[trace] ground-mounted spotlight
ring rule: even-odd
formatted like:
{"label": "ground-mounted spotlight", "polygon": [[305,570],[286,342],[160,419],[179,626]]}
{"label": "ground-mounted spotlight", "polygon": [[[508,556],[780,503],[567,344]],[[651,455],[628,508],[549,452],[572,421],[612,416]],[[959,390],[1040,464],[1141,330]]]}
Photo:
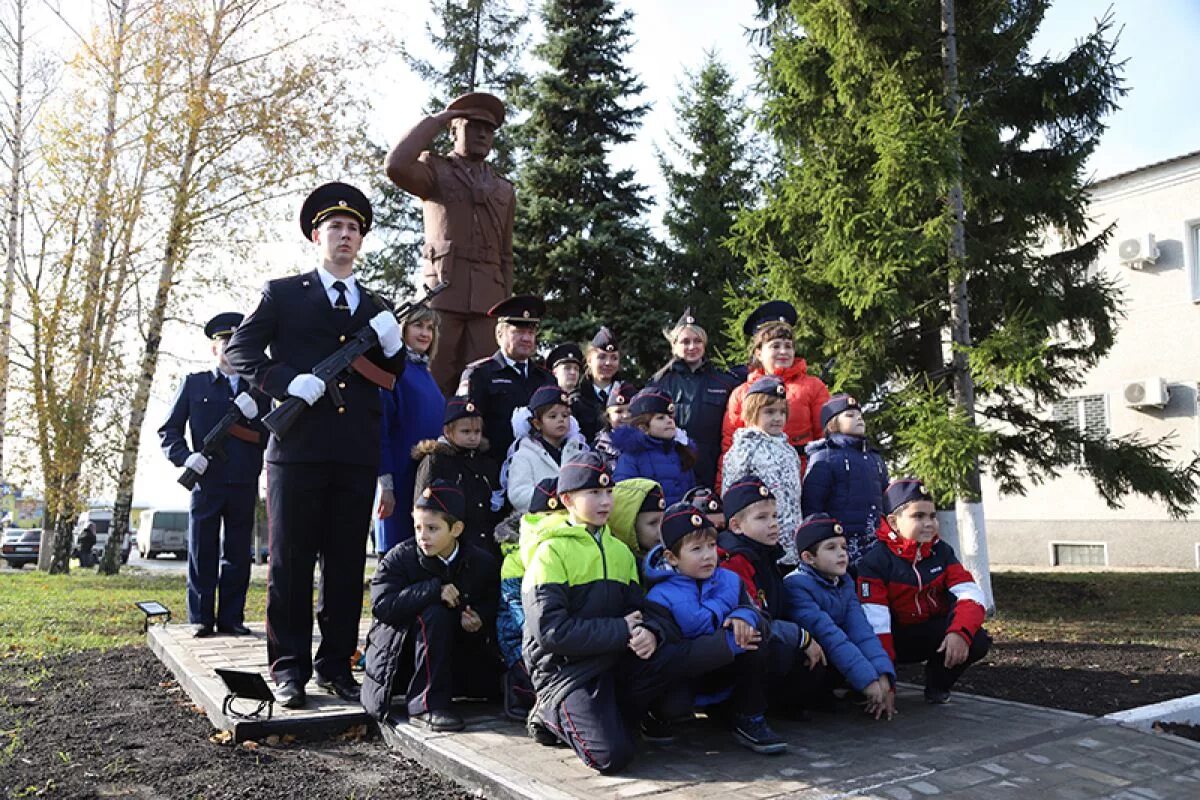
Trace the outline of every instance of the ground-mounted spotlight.
{"label": "ground-mounted spotlight", "polygon": [[[227,716],[240,719],[252,719],[261,717],[265,709],[267,719],[271,719],[275,697],[261,674],[257,672],[250,672],[216,667],[215,672],[225,685],[227,692],[222,705],[222,711]],[[234,703],[239,700],[258,702],[257,707],[252,711],[242,711],[235,708]]]}
{"label": "ground-mounted spotlight", "polygon": [[141,601],[135,603],[136,607],[144,613],[145,617],[143,621],[143,633],[147,632],[149,625],[153,622],[165,624],[171,620],[171,611],[163,604],[157,601]]}

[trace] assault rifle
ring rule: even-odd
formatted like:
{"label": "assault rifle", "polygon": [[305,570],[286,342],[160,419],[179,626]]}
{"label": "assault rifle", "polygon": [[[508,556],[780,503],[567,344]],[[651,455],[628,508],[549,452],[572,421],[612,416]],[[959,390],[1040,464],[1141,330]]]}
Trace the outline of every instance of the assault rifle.
{"label": "assault rifle", "polygon": [[[205,436],[200,454],[210,462],[217,458],[227,461],[227,456],[224,450],[224,442],[230,436],[256,445],[261,442],[261,434],[241,424],[244,420],[252,420],[258,416],[258,406],[247,392],[241,392],[234,400],[234,405],[217,424]],[[190,491],[196,484],[202,475],[190,468],[186,468],[177,481]]]}
{"label": "assault rifle", "polygon": [[[391,390],[395,383],[395,376],[375,364],[365,357],[366,352],[378,345],[378,336],[369,324],[364,326],[336,351],[313,367],[310,372],[325,383],[326,392],[335,406],[341,407],[345,405],[337,382],[344,379],[349,370],[353,370],[381,388]],[[277,438],[282,439],[308,405],[304,400],[296,397],[289,397],[263,417],[264,424]],[[393,312],[400,322],[419,309],[427,307],[429,302],[450,284],[444,281],[434,287],[426,289],[426,294],[418,300],[405,302]]]}

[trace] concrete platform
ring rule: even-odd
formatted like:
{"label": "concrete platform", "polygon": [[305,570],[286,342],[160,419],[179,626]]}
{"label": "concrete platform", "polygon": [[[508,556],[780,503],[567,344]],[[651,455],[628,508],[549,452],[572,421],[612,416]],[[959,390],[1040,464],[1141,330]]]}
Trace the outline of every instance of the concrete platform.
{"label": "concrete platform", "polygon": [[[558,800],[643,797],[670,800],[733,798],[798,798],[802,800],[869,798],[904,800],[929,797],[1088,800],[1195,800],[1200,797],[1200,743],[1132,728],[1115,721],[958,693],[949,706],[927,706],[917,688],[901,685],[898,700],[900,712],[892,722],[877,722],[846,703],[835,714],[814,714],[805,722],[771,720],[791,746],[787,755],[756,756],[736,744],[728,733],[702,719],[680,728],[678,743],[668,747],[645,746],[630,769],[618,776],[601,776],[584,767],[569,749],[540,747],[490,705],[462,704],[459,709],[468,718],[468,730],[454,734],[436,734],[401,723],[380,726],[386,743],[392,748],[490,799],[501,800]],[[309,686],[309,707],[299,710],[276,709],[273,719],[240,720],[223,714],[224,687],[212,670],[225,666],[267,674],[266,640],[262,624],[250,624],[253,636],[193,639],[188,626],[179,624],[150,627],[147,643],[218,729],[230,731],[238,741],[274,734],[316,735],[337,733],[371,721],[360,707]]]}
{"label": "concrete platform", "polygon": [[[214,671],[217,667],[259,672],[273,688],[268,669],[265,623],[246,623],[254,635],[241,637],[221,635],[199,639],[191,637],[191,627],[183,624],[151,625],[147,637],[149,648],[171,671],[179,683],[197,705],[201,706],[215,727],[232,733],[235,741],[260,738],[269,734],[318,735],[336,733],[355,725],[373,722],[359,704],[347,702],[318,688],[309,682],[307,708],[293,710],[276,706],[271,719],[262,718],[245,720],[227,716],[222,709],[226,688]],[[252,711],[257,703],[238,700],[234,708],[244,712]],[[365,641],[368,623],[364,620],[360,627],[360,642]],[[318,641],[314,633],[314,652]]]}
{"label": "concrete platform", "polygon": [[1200,796],[1200,745],[1176,737],[1148,734],[1083,715],[966,695],[956,695],[950,706],[930,707],[913,687],[900,688],[900,713],[892,722],[877,722],[847,704],[837,714],[814,714],[809,722],[772,721],[792,746],[788,754],[773,757],[756,755],[735,744],[729,734],[701,720],[681,728],[679,742],[666,748],[646,745],[630,769],[619,776],[602,776],[585,768],[569,749],[540,747],[494,710],[468,705],[460,707],[470,720],[467,732],[437,735],[402,723],[381,726],[388,745],[489,798],[555,800],[644,797],[666,800],[733,798],[797,798],[815,800],[856,797],[906,799],[949,796],[956,798],[1057,798],[1079,800],[1086,798],[1194,800]]}

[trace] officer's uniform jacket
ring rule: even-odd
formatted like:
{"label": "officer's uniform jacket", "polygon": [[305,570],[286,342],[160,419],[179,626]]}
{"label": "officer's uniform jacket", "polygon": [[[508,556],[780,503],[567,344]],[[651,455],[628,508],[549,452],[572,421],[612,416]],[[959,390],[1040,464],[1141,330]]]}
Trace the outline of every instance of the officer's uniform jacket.
{"label": "officer's uniform jacket", "polygon": [[[297,375],[311,372],[315,365],[338,349],[379,311],[391,309],[391,303],[357,282],[360,300],[354,314],[334,309],[315,269],[304,274],[272,280],[265,285],[258,307],[239,324],[225,352],[228,359],[237,372],[268,395],[280,401],[287,399],[287,386]],[[328,391],[311,407],[304,411],[282,441],[272,434],[266,456],[271,463],[343,463],[378,467],[381,449],[381,403],[379,387],[352,370],[337,382],[345,404],[336,407]],[[397,375],[404,370],[406,355],[403,347],[389,360],[377,346],[365,356],[387,371]]]}
{"label": "officer's uniform jacket", "polygon": [[509,365],[501,352],[497,351],[491,357],[474,362],[464,370],[457,394],[468,394],[481,411],[484,433],[496,458],[502,461],[513,441],[512,415],[516,408],[527,405],[533,392],[538,386],[554,383],[553,376],[546,370],[529,362],[527,377],[522,378],[517,370]]}
{"label": "officer's uniform jacket", "polygon": [[[234,406],[225,381],[218,381],[216,369],[189,374],[180,385],[167,418],[158,430],[163,452],[176,467],[183,467],[190,454],[202,451],[204,439]],[[253,444],[231,435],[227,436],[221,444],[227,459],[210,458],[208,466],[197,484],[198,489],[229,484],[256,485],[262,468],[264,450],[267,444],[267,432],[260,418],[270,410],[270,399],[243,379],[239,381],[238,393],[246,392],[255,400],[259,412],[256,420],[243,420],[237,423],[259,435],[259,444]],[[190,444],[185,432],[185,428],[190,429]]]}

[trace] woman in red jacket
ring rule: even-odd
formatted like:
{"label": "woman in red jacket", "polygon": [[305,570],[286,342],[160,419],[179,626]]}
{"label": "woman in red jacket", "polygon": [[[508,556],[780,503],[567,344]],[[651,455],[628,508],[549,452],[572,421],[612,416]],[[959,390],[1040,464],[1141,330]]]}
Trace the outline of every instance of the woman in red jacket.
{"label": "woman in red jacket", "polygon": [[[806,360],[796,357],[793,328],[797,319],[796,308],[784,301],[770,301],[760,306],[747,318],[743,330],[752,340],[750,351],[750,370],[746,383],[735,388],[729,397],[722,429],[722,460],[732,443],[734,432],[745,425],[742,416],[742,406],[749,384],[766,375],[775,375],[784,382],[788,400],[788,418],[785,429],[790,444],[798,450],[803,466],[805,444],[820,436],[820,408],[831,395],[822,380],[808,374]],[[723,485],[720,473],[716,485]]]}

